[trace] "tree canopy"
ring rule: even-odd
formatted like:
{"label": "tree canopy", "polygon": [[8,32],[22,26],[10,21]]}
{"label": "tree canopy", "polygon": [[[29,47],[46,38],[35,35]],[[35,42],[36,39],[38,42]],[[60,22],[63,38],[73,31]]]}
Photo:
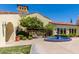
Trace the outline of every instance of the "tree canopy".
{"label": "tree canopy", "polygon": [[53,24],[47,24],[45,27],[46,30],[53,30],[54,27]]}
{"label": "tree canopy", "polygon": [[43,22],[42,22],[36,17],[22,17],[20,21],[20,25],[27,28],[28,29],[42,29],[43,27]]}

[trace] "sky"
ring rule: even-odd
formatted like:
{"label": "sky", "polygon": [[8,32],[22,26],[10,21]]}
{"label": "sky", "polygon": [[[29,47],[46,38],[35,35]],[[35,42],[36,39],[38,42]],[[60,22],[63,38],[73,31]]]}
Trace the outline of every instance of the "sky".
{"label": "sky", "polygon": [[[24,4],[24,6],[28,6],[28,10],[30,14],[31,13],[37,12],[45,16],[49,17],[52,21],[57,22],[70,22],[71,18],[73,20],[71,21],[75,24],[77,19],[79,15],[79,4]],[[0,11],[7,11],[14,12],[18,12],[17,9],[17,4],[0,4]]]}

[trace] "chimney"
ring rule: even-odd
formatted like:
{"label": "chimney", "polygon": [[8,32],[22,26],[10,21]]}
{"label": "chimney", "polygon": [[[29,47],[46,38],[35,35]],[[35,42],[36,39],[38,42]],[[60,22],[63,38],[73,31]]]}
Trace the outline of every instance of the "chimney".
{"label": "chimney", "polygon": [[25,15],[28,14],[28,6],[21,5],[17,5],[18,9],[18,13],[21,15]]}

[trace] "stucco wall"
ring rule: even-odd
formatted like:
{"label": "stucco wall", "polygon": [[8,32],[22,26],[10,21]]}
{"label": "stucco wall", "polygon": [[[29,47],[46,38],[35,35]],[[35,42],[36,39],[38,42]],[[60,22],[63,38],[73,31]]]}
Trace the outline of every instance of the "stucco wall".
{"label": "stucco wall", "polygon": [[8,22],[12,22],[14,25],[14,26],[18,25],[18,21],[20,18],[21,17],[17,14],[0,14],[0,20],[2,20],[2,22],[6,22],[7,25]]}
{"label": "stucco wall", "polygon": [[73,26],[63,25],[54,25],[54,33],[52,34],[56,35],[57,33],[56,27],[57,28],[66,28],[67,30],[66,29],[66,34],[69,34],[69,28],[73,28],[76,29],[76,35],[79,34],[79,29],[78,31],[77,26]]}
{"label": "stucco wall", "polygon": [[[0,34],[0,46],[2,44],[3,45],[3,42],[5,44],[5,39],[6,39],[6,27],[4,28],[4,31],[5,32],[3,37],[3,27],[2,26],[3,23],[6,26],[10,21],[13,24],[14,30],[13,34],[15,34],[15,35],[13,35],[14,37],[11,38],[9,39],[15,40],[15,35],[16,35],[16,28],[19,25],[20,22],[19,21],[22,18],[19,16],[19,14],[0,14],[0,32],[1,34]],[[49,23],[48,22],[52,21],[49,18],[46,17],[41,15],[41,14],[38,13],[33,13],[33,14],[26,15],[27,18],[28,16],[35,17],[39,18],[44,23],[44,26]],[[6,24],[6,25],[5,24]]]}
{"label": "stucco wall", "polygon": [[47,23],[48,25],[48,22],[52,22],[52,20],[51,20],[45,16],[42,15],[38,13],[34,13],[32,14],[26,15],[26,17],[30,16],[31,17],[36,17],[45,24],[44,25],[44,27]]}
{"label": "stucco wall", "polygon": [[[5,41],[6,37],[5,39],[6,33],[6,27],[5,27],[8,23],[9,22],[11,22],[12,23],[14,28],[14,33],[13,31],[14,35],[16,30],[15,28],[18,26],[20,18],[20,16],[18,14],[0,14],[0,34],[1,32],[0,37],[0,44],[4,45],[2,44],[4,43],[5,45]],[[2,25],[3,23],[5,28],[4,27],[4,32],[5,32],[3,37],[3,29]],[[12,40],[15,40],[15,34],[13,39],[12,37]],[[6,25],[5,25],[5,24],[6,24]]]}

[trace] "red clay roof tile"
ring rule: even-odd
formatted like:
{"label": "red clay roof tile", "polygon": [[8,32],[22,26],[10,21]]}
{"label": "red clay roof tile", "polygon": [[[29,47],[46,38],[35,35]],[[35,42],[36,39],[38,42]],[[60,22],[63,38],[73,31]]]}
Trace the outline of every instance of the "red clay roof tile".
{"label": "red clay roof tile", "polygon": [[6,12],[0,11],[0,14],[19,14],[15,12]]}
{"label": "red clay roof tile", "polygon": [[52,24],[63,25],[75,25],[71,23],[70,23],[58,22],[48,22]]}

